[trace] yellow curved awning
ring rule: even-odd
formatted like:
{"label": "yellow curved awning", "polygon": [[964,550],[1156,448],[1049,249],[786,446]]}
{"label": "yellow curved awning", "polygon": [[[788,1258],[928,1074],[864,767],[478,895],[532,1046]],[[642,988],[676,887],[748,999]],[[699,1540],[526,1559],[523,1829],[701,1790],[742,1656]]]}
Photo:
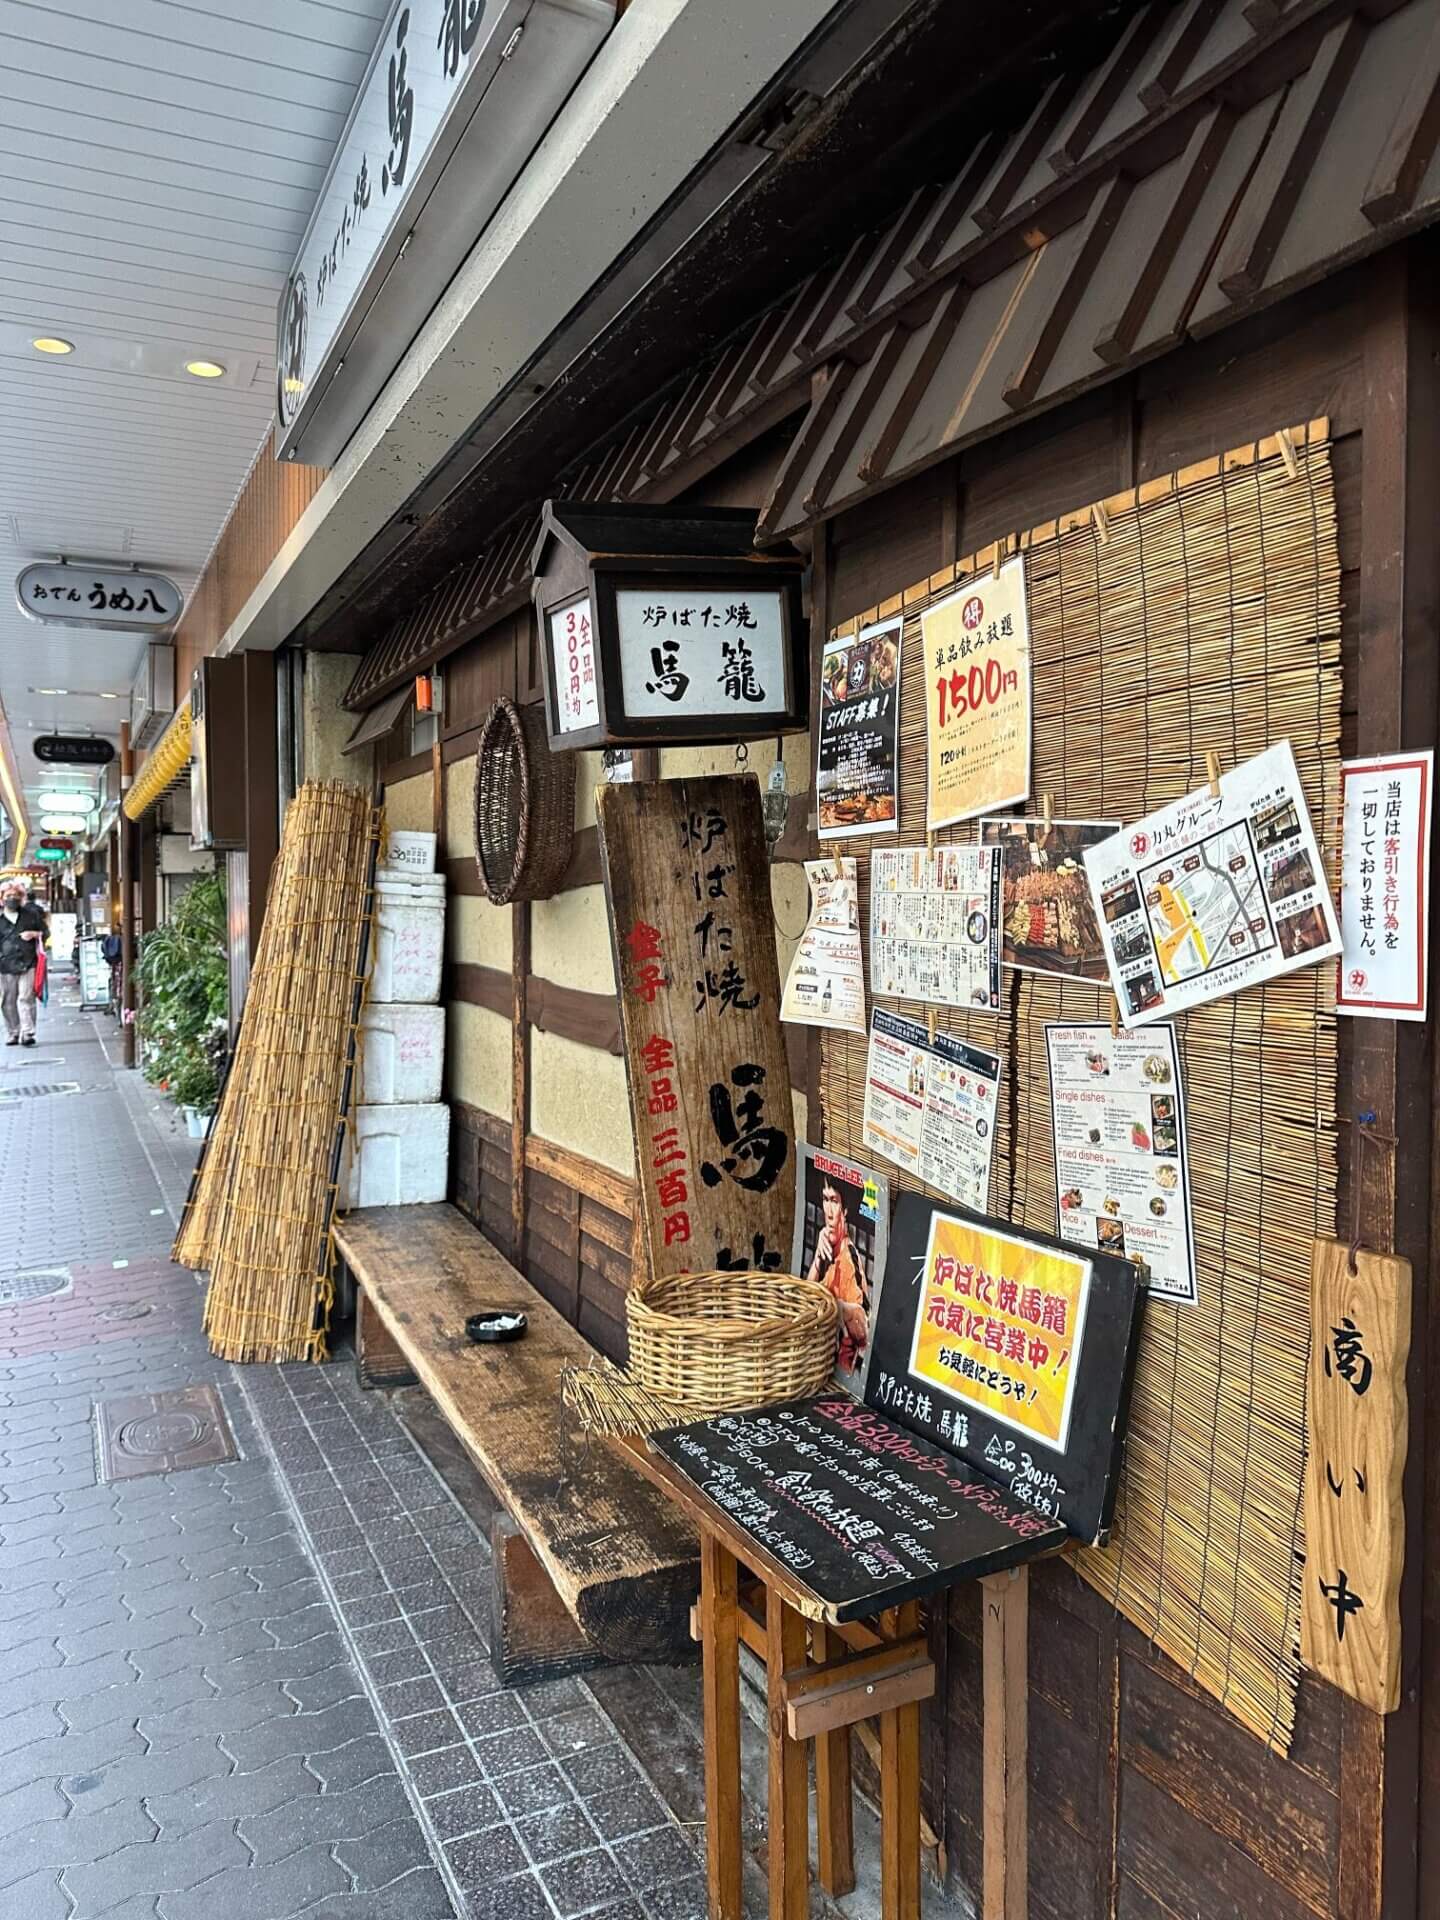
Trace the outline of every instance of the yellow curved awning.
{"label": "yellow curved awning", "polygon": [[142,764],[122,802],[123,812],[128,819],[138,822],[180,778],[191,758],[191,711],[188,696],[184,703],[178,708],[161,736]]}

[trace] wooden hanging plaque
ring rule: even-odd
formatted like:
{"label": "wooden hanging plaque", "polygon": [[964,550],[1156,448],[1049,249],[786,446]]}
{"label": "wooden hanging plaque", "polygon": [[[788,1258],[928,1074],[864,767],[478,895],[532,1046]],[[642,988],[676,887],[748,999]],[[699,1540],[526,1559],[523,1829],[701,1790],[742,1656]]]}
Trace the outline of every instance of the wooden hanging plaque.
{"label": "wooden hanging plaque", "polygon": [[1399,1705],[1401,1640],[1399,1597],[1404,1555],[1404,1516],[1401,1485],[1407,1449],[1408,1409],[1405,1375],[1411,1327],[1411,1267],[1405,1259],[1358,1250],[1352,1274],[1347,1246],[1318,1238],[1312,1252],[1311,1341],[1308,1383],[1308,1451],[1304,1505],[1306,1549],[1301,1627],[1301,1656],[1309,1668],[1377,1712],[1390,1713]]}
{"label": "wooden hanging plaque", "polygon": [[784,1270],[793,1234],[796,1158],[790,1079],[779,1016],[780,996],[769,870],[758,782],[749,775],[601,786],[596,796],[599,837],[609,904],[636,1156],[636,1182],[651,1276],[720,1268]]}

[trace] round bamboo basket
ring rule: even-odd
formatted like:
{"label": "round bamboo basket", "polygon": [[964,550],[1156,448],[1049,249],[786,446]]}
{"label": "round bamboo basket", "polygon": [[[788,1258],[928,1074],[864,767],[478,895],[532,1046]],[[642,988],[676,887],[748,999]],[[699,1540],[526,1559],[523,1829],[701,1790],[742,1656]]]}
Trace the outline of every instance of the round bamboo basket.
{"label": "round bamboo basket", "polygon": [[574,829],[574,754],[550,752],[542,704],[518,707],[503,696],[494,703],[483,725],[477,751],[474,796],[476,860],[487,895],[494,904],[549,899],[559,890],[571,857]]}
{"label": "round bamboo basket", "polygon": [[663,1276],[638,1282],[627,1296],[631,1378],[650,1395],[695,1409],[694,1416],[802,1398],[823,1388],[833,1369],[837,1340],[837,1306],[827,1289],[795,1275],[716,1271]]}

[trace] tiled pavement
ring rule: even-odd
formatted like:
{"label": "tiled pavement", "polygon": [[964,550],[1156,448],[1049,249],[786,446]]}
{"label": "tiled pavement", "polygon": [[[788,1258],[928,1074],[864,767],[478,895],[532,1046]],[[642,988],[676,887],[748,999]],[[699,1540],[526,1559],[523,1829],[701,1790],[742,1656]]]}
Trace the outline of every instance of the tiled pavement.
{"label": "tiled pavement", "polygon": [[[694,1832],[680,1826],[589,1689],[576,1681],[502,1692],[487,1662],[488,1554],[483,1540],[380,1396],[359,1393],[347,1368],[233,1369],[211,1358],[200,1332],[197,1285],[165,1260],[186,1154],[146,1120],[147,1096],[133,1075],[117,1083],[98,1040],[115,1029],[52,1003],[34,1053],[0,1052],[0,1087],[78,1083],[80,1091],[0,1101],[0,1185],[10,1205],[9,1244],[0,1275],[62,1265],[70,1275],[64,1294],[0,1310],[0,1920],[389,1920],[460,1914],[479,1920],[690,1920],[704,1911]],[[225,1465],[98,1485],[91,1409],[97,1399],[210,1383],[220,1390],[242,1457]]]}

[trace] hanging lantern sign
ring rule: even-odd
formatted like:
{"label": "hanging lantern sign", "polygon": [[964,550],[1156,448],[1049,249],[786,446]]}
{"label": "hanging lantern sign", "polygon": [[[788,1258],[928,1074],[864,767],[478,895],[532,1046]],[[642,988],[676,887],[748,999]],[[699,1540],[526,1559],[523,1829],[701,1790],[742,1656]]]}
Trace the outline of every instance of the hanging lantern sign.
{"label": "hanging lantern sign", "polygon": [[114,744],[104,737],[87,735],[75,736],[43,735],[35,739],[32,747],[38,760],[48,764],[83,766],[106,766],[116,758]]}
{"label": "hanging lantern sign", "polygon": [[177,585],[163,574],[121,567],[86,567],[59,562],[33,564],[22,570],[16,581],[16,600],[22,612],[39,623],[127,632],[160,632],[174,627],[183,609],[183,595]]}
{"label": "hanging lantern sign", "polygon": [[755,515],[744,510],[623,506],[547,502],[532,562],[550,744],[553,749],[733,742],[802,731],[808,727],[808,640],[801,595],[804,560],[789,546],[760,552],[754,547]]}

